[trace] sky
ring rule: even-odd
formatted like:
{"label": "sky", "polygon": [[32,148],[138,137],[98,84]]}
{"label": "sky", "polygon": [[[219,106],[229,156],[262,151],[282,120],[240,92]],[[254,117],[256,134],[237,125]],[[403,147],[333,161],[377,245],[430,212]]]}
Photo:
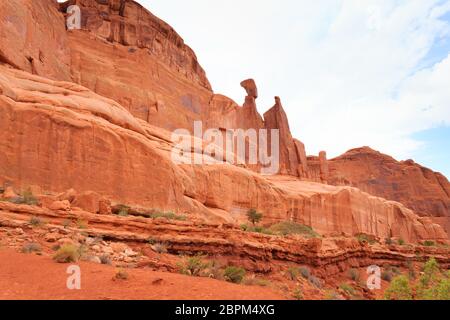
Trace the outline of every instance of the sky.
{"label": "sky", "polygon": [[261,114],[274,105],[273,96],[280,96],[294,136],[305,143],[309,155],[325,149],[330,159],[352,148],[368,146],[401,160],[412,159],[450,177],[450,0],[244,0],[213,1],[209,0],[137,0],[143,5],[174,28],[195,51],[216,93],[225,94],[242,105],[245,93],[238,83],[247,78],[255,78],[259,90],[258,109]]}

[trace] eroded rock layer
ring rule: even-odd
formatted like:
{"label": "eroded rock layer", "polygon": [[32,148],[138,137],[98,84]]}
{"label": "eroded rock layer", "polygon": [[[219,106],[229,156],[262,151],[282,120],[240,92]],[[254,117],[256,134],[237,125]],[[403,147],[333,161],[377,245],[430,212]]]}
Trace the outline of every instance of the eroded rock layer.
{"label": "eroded rock layer", "polygon": [[336,185],[349,185],[354,186],[374,195],[403,203],[420,215],[436,217],[450,217],[450,184],[446,177],[420,165],[411,160],[405,161],[397,161],[391,157],[366,147],[351,150],[341,156],[329,161],[330,170],[332,183]]}
{"label": "eroded rock layer", "polygon": [[[275,176],[267,178],[247,169],[228,164],[204,165],[176,165],[171,158],[174,145],[169,132],[136,118],[125,108],[116,102],[100,96],[81,86],[71,83],[53,81],[1,65],[0,70],[0,98],[2,138],[0,142],[0,184],[11,184],[22,190],[31,185],[38,185],[44,190],[60,192],[73,188],[80,192],[95,191],[118,203],[136,204],[144,207],[166,209],[194,214],[206,221],[237,223],[246,221],[246,212],[253,207],[264,213],[264,224],[288,220],[307,224],[323,235],[337,233],[351,235],[366,233],[380,238],[395,237],[411,242],[416,242],[428,239],[445,241],[447,235],[442,228],[427,218],[420,218],[412,211],[398,203],[371,196],[355,188],[330,186],[300,180],[294,177]],[[193,153],[203,152],[193,149]]]}

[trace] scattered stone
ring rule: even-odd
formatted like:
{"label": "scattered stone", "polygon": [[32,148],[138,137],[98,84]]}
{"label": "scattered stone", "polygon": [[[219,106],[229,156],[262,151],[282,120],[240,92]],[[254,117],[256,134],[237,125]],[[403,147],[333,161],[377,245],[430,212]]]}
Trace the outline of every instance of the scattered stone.
{"label": "scattered stone", "polygon": [[44,238],[45,241],[50,243],[54,243],[54,242],[58,241],[59,237],[59,234],[57,233],[48,233]]}

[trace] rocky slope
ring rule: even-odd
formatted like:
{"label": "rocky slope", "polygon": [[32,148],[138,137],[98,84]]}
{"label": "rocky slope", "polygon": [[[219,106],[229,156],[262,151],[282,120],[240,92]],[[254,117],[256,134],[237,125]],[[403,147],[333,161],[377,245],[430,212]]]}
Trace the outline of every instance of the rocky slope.
{"label": "rocky slope", "polygon": [[376,151],[368,147],[351,150],[344,154],[329,161],[330,173],[330,183],[336,185],[347,185],[356,187],[368,193],[391,200],[400,202],[422,216],[428,216],[448,227],[450,223],[450,184],[446,177],[416,163],[412,160],[398,161],[389,156]]}
{"label": "rocky slope", "polygon": [[[95,94],[87,89],[68,82],[56,82],[6,67],[0,67],[0,102],[3,116],[0,120],[3,138],[0,144],[0,183],[12,184],[18,190],[25,190],[28,186],[36,185],[49,192],[60,192],[73,188],[80,192],[95,191],[119,203],[133,204],[145,207],[200,214],[208,221],[214,220],[238,223],[246,220],[246,212],[253,207],[264,213],[266,223],[289,220],[309,225],[322,234],[341,232],[352,236],[363,232],[383,238],[396,237],[413,242],[429,239],[443,240],[447,237],[443,229],[426,218],[420,218],[400,204],[371,196],[353,188],[328,186],[287,177],[263,177],[249,170],[225,163],[213,165],[176,165],[172,160],[172,150],[176,147],[168,131],[150,126],[147,122],[136,118],[118,103]],[[192,157],[203,150],[193,150],[184,157]]]}
{"label": "rocky slope", "polygon": [[[242,106],[225,96],[214,93],[194,53],[173,29],[132,0],[70,0],[60,5],[52,0],[14,0],[0,3],[0,227],[1,241],[17,249],[27,236],[34,241],[52,243],[67,240],[88,245],[95,255],[100,254],[85,237],[103,239],[99,251],[108,251],[115,262],[175,272],[176,266],[174,255],[203,253],[211,257],[221,257],[229,264],[242,264],[247,270],[259,274],[283,272],[291,265],[307,264],[322,278],[337,277],[348,268],[363,268],[374,263],[404,266],[411,262],[420,263],[435,256],[444,267],[449,266],[448,235],[444,230],[449,224],[449,187],[446,178],[411,162],[400,162],[365,148],[352,151],[328,162],[325,151],[316,156],[307,156],[304,144],[291,135],[288,119],[279,97],[275,97],[275,105],[261,117],[257,110],[258,89],[254,80],[248,79],[240,83],[247,95]],[[205,152],[209,145],[199,137],[187,136],[194,146],[184,150],[170,132],[175,129],[192,129],[194,121],[202,121],[204,128],[218,128],[222,135],[232,129],[278,129],[280,133],[280,170],[275,176],[260,175],[261,165],[233,164],[229,161],[192,165],[194,157],[212,160]],[[240,225],[246,222],[248,209],[255,209],[264,214],[261,226],[268,227],[282,221],[310,227],[317,233],[314,237],[265,235],[241,230]],[[149,238],[165,243],[169,252],[154,259],[154,254],[140,256],[145,262],[132,255],[110,253],[114,243],[128,244],[131,249],[147,252]],[[82,15],[81,30],[64,30],[64,12],[71,3],[80,6]],[[149,212],[168,213],[184,217],[183,221],[149,218]],[[136,216],[118,217],[114,208],[130,206]],[[33,205],[18,205],[28,191],[37,199]],[[45,219],[47,224],[38,228],[29,225],[32,219]],[[229,159],[237,158],[234,150],[218,150]],[[354,238],[363,235],[377,244],[369,245]],[[173,161],[174,152],[183,160],[192,160],[185,165]],[[404,246],[389,244],[392,240],[409,244]],[[74,227],[78,221],[88,225]],[[311,294],[316,297],[324,292]]]}

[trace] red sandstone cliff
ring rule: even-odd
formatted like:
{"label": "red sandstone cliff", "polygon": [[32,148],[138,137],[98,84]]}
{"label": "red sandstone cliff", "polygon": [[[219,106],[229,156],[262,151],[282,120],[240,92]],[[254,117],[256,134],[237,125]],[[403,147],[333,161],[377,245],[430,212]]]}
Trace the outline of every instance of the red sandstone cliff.
{"label": "red sandstone cliff", "polygon": [[[397,237],[413,242],[431,239],[443,241],[447,236],[441,227],[427,218],[420,217],[399,203],[375,197],[356,188],[327,186],[334,161],[328,162],[324,151],[317,157],[307,157],[303,143],[292,138],[287,117],[279,100],[262,118],[256,108],[257,90],[254,80],[241,83],[248,94],[242,107],[227,97],[213,93],[207,79],[194,54],[173,29],[133,1],[105,0],[74,0],[60,6],[50,0],[35,1],[15,0],[0,5],[1,38],[0,53],[0,101],[2,138],[0,142],[0,183],[6,183],[21,189],[34,184],[49,192],[61,192],[74,187],[78,192],[95,191],[117,202],[191,213],[207,221],[243,222],[247,209],[256,208],[264,213],[266,223],[289,220],[309,225],[322,234],[342,233],[351,236],[361,232],[382,238]],[[226,164],[206,166],[176,165],[171,161],[170,152],[174,146],[169,130],[177,128],[191,128],[194,120],[202,120],[208,127],[228,129],[281,129],[280,147],[281,173],[294,176],[266,178],[248,169]],[[82,10],[82,30],[65,31],[62,10],[75,2]],[[191,150],[187,157],[204,150]],[[298,180],[297,176],[320,183]],[[26,41],[20,41],[20,35],[26,35]]]}
{"label": "red sandstone cliff", "polygon": [[398,161],[389,156],[376,151],[368,147],[351,150],[344,154],[329,161],[330,171],[330,182],[335,185],[348,185],[356,187],[371,194],[391,200],[400,202],[420,215],[433,217],[445,225],[450,224],[450,184],[446,177],[420,165],[411,160],[403,161]]}

